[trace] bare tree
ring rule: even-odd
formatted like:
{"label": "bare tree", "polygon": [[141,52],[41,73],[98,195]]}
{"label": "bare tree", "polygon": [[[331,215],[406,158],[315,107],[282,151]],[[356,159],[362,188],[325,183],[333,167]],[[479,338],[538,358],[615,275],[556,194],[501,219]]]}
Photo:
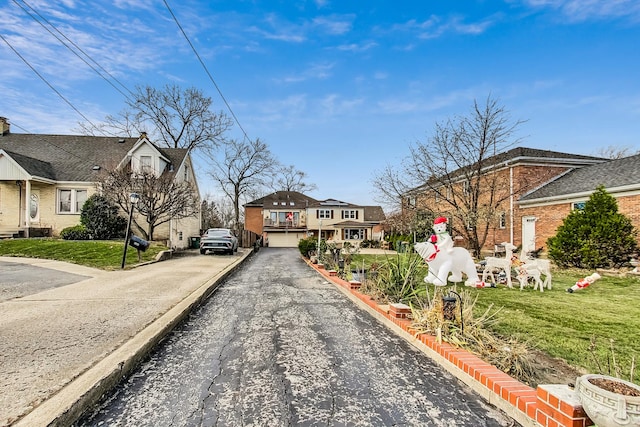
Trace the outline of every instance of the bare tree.
{"label": "bare tree", "polygon": [[230,129],[233,123],[231,119],[221,111],[216,113],[211,110],[213,103],[212,99],[206,96],[198,89],[193,87],[185,89],[176,85],[167,85],[161,89],[138,86],[132,99],[127,100],[127,108],[115,116],[108,115],[104,122],[95,127],[91,124],[79,123],[80,131],[86,134],[100,133],[109,135],[136,136],[145,131],[156,144],[167,148],[208,149],[215,147],[221,142],[226,131]]}
{"label": "bare tree", "polygon": [[[509,189],[507,179],[491,170],[497,154],[504,152],[518,143],[520,139],[514,138],[515,131],[522,122],[511,120],[505,108],[489,96],[483,106],[475,102],[470,114],[436,124],[433,134],[426,141],[413,144],[410,148],[410,155],[402,161],[401,173],[389,167],[375,176],[374,185],[386,199],[396,196],[405,202],[405,208],[413,209],[420,217],[418,222],[426,223],[424,217],[447,216],[452,219],[451,224],[453,234],[464,236],[475,255],[479,255],[488,235],[490,222],[495,217],[500,206],[513,193],[522,189]],[[420,196],[430,194],[436,202],[420,203]]]}
{"label": "bare tree", "polygon": [[304,172],[296,169],[294,165],[285,166],[281,164],[275,171],[270,181],[269,186],[273,191],[296,191],[302,193],[312,191],[317,189],[317,185],[304,182],[307,178],[307,174]]}
{"label": "bare tree", "polygon": [[640,154],[640,150],[635,150],[629,146],[621,146],[609,145],[601,148],[596,151],[595,156],[601,157],[607,159],[619,159],[633,155]]}
{"label": "bare tree", "polygon": [[[199,212],[200,204],[194,191],[193,184],[189,181],[177,181],[173,173],[166,172],[158,176],[151,172],[138,172],[134,174],[128,169],[113,169],[104,175],[98,184],[103,195],[119,206],[127,213],[130,209],[129,195],[136,192],[140,198],[136,206],[139,216],[134,216],[133,224],[143,235],[145,239],[152,240],[155,229],[160,225],[174,219],[180,219],[195,216]],[[138,222],[142,218],[146,219],[144,223]]]}
{"label": "bare tree", "polygon": [[241,214],[240,210],[241,202],[246,195],[256,188],[264,186],[266,178],[272,173],[273,167],[278,163],[266,144],[258,139],[254,141],[245,141],[231,140],[225,143],[221,154],[210,153],[211,164],[213,168],[210,175],[233,204],[234,212],[234,228],[239,231]]}

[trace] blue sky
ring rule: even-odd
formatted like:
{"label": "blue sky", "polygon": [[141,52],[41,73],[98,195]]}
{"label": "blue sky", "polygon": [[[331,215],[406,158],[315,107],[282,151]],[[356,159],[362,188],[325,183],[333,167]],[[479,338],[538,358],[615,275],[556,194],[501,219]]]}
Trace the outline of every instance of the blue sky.
{"label": "blue sky", "polygon": [[[279,160],[306,172],[319,189],[309,194],[318,199],[333,198],[357,204],[376,204],[371,182],[374,172],[389,164],[398,166],[410,143],[428,138],[436,122],[468,113],[475,99],[482,102],[491,94],[508,110],[513,120],[525,120],[518,133],[523,146],[591,155],[610,145],[640,150],[640,0],[510,0],[448,1],[244,0],[166,1],[195,47],[248,137],[265,140]],[[213,98],[215,110],[229,111],[162,0],[60,0],[6,0],[0,8],[0,115],[10,119],[13,132],[75,134],[82,114],[96,123],[124,109],[124,96],[66,48],[24,10],[36,11],[118,80],[132,91],[137,84],[161,87],[167,84],[196,87]],[[215,189],[204,173],[200,173],[201,192],[215,194]],[[228,136],[243,138],[237,125]],[[31,65],[55,90],[51,89],[30,67]]]}

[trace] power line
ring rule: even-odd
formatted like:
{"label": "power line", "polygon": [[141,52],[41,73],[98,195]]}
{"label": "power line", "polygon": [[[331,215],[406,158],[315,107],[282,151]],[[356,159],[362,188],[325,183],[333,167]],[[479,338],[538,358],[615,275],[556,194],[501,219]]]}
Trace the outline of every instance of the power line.
{"label": "power line", "polygon": [[47,79],[43,76],[17,51],[1,33],[0,37],[15,54],[52,90],[66,103],[83,118],[89,123],[97,130],[105,136],[103,132],[81,112],[52,85]]}
{"label": "power line", "polygon": [[168,4],[167,0],[163,0],[166,7],[180,30],[204,69],[207,75],[213,84],[223,101],[227,107],[238,126],[241,130],[247,140],[251,141],[229,104],[203,61],[192,43],[181,25]]}
{"label": "power line", "polygon": [[[35,21],[38,23],[70,51],[86,64],[104,80],[127,99],[130,100],[129,96],[119,88],[117,87],[98,70],[84,58],[75,50],[62,40],[20,4],[17,0],[12,1],[17,5]],[[128,92],[130,95],[134,96],[132,92],[122,83],[97,62],[81,48],[71,40],[54,25],[39,13],[30,5],[25,0],[21,0],[25,5],[59,34],[101,70]]]}

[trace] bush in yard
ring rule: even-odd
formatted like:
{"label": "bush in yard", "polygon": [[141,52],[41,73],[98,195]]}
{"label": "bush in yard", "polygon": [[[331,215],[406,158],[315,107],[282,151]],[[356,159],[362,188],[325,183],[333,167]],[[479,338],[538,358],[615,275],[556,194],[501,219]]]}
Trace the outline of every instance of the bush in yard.
{"label": "bush in yard", "polygon": [[65,240],[90,240],[91,236],[87,228],[83,225],[75,225],[77,226],[68,227],[62,230],[60,234],[61,238]]}
{"label": "bush in yard", "polygon": [[604,186],[598,186],[596,190],[590,197],[582,210],[575,209],[564,219],[563,223],[557,230],[556,235],[547,240],[548,256],[558,265],[562,267],[574,267],[587,269],[620,267],[628,262],[631,257],[638,249],[636,239],[636,232],[629,218],[619,213],[616,199],[605,191]]}
{"label": "bush in yard", "polygon": [[[310,237],[306,239],[301,239],[298,244],[298,248],[303,257],[308,258],[310,257],[310,253],[315,253],[318,248],[318,241],[316,237]],[[324,253],[327,249],[327,244],[325,240],[321,240],[320,245],[320,251]]]}
{"label": "bush in yard", "polygon": [[118,207],[110,202],[107,198],[98,194],[94,194],[87,199],[82,208],[80,220],[81,224],[85,226],[92,239],[99,240],[107,240],[113,238],[124,237],[128,220],[118,215]]}

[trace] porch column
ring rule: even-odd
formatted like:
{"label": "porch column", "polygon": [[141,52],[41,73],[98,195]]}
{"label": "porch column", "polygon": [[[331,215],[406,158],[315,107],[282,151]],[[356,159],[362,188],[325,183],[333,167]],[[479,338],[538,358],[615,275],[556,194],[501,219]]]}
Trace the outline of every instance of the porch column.
{"label": "porch column", "polygon": [[30,208],[31,198],[31,184],[30,180],[26,179],[25,182],[26,183],[25,190],[25,198],[24,215],[25,227],[24,234],[26,238],[29,238],[29,232],[31,224]]}

